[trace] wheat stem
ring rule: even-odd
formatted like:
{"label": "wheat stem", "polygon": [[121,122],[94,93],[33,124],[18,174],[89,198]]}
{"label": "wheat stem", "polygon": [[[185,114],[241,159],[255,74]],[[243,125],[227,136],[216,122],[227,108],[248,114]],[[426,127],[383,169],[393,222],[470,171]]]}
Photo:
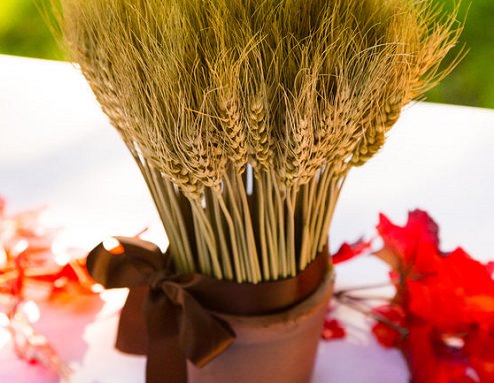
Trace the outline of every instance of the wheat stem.
{"label": "wheat stem", "polygon": [[237,282],[241,283],[247,280],[247,276],[243,265],[242,258],[239,251],[238,246],[240,243],[235,227],[235,223],[225,202],[221,193],[218,193],[217,198],[219,205],[223,212],[230,234],[230,242],[232,246],[233,258],[236,277]]}
{"label": "wheat stem", "polygon": [[[173,213],[172,218],[172,222],[176,223],[178,227],[178,233],[180,240],[183,253],[184,262],[187,266],[186,267],[185,272],[191,272],[195,271],[194,261],[190,244],[190,240],[188,234],[188,230],[187,230],[177,194],[173,185],[166,177],[161,176],[160,181],[165,185],[165,189],[168,194],[169,205]],[[165,196],[165,193],[162,194]]]}
{"label": "wheat stem", "polygon": [[206,245],[204,236],[202,234],[202,228],[196,213],[195,212],[194,204],[192,204],[193,214],[193,218],[192,216],[194,226],[194,230],[196,245],[198,253],[198,258],[199,268],[200,272],[206,275],[211,276],[211,268],[209,260],[209,251]]}
{"label": "wheat stem", "polygon": [[317,186],[317,180],[318,178],[316,174],[308,184],[303,186],[303,206],[302,210],[303,214],[302,227],[302,239],[299,262],[299,270],[303,270],[310,259],[311,239],[313,242],[314,238],[311,225],[312,215],[319,213],[312,209],[315,197],[315,193]]}
{"label": "wheat stem", "polygon": [[278,228],[277,217],[275,213],[275,208],[274,189],[271,177],[269,173],[265,172],[262,176],[267,180],[263,184],[267,185],[265,189],[268,197],[266,200],[267,204],[267,226],[268,230],[267,234],[268,238],[268,243],[270,246],[270,252],[271,268],[273,272],[276,276],[275,279],[279,278],[281,274],[279,257],[281,257],[279,250],[280,248],[278,241]]}
{"label": "wheat stem", "polygon": [[150,169],[144,160],[141,160],[135,151],[131,151],[143,175],[147,185],[155,204],[165,230],[168,234],[168,238],[170,253],[175,261],[179,270],[187,271],[187,267],[180,255],[183,249],[181,245],[180,235],[179,234],[176,227],[167,220],[167,214],[172,211],[169,207],[169,202],[159,194],[158,189],[155,183],[155,180]]}
{"label": "wheat stem", "polygon": [[288,271],[285,232],[285,207],[284,198],[282,198],[280,188],[275,178],[276,177],[273,172],[271,172],[272,184],[274,187],[274,210],[277,215],[275,219],[275,223],[278,229],[278,236],[277,240],[278,246],[278,260],[281,274],[282,278],[286,278],[288,275]]}
{"label": "wheat stem", "polygon": [[246,188],[243,181],[242,176],[238,173],[236,173],[237,191],[240,196],[242,204],[241,203],[244,218],[244,222],[243,226],[246,232],[247,245],[249,253],[248,255],[251,262],[251,266],[253,270],[253,283],[256,283],[262,280],[259,262],[259,258],[257,252],[255,238],[253,230],[252,220],[246,192]]}
{"label": "wheat stem", "polygon": [[287,215],[286,219],[287,227],[286,237],[287,243],[286,247],[287,251],[287,267],[289,276],[295,276],[297,268],[296,266],[295,245],[295,213],[294,202],[296,194],[296,187],[292,187],[287,193],[287,199],[286,197],[287,207]]}
{"label": "wheat stem", "polygon": [[256,206],[258,213],[258,222],[259,238],[262,261],[262,266],[263,276],[264,280],[271,280],[271,275],[275,274],[274,270],[270,270],[269,259],[274,259],[274,253],[268,255],[268,246],[266,242],[267,234],[267,218],[265,210],[265,198],[266,192],[264,188],[263,177],[264,176],[260,175],[255,179],[256,184],[255,187],[257,206]]}
{"label": "wheat stem", "polygon": [[[324,211],[326,211],[327,198],[332,194],[332,189],[331,182],[333,171],[327,167],[322,172],[322,173],[317,186],[316,199],[314,207],[315,214],[314,214],[310,228],[311,235],[313,236],[308,259],[305,261],[309,263],[318,252],[318,239],[324,217]],[[308,264],[306,263],[303,267],[304,267]]]}
{"label": "wheat stem", "polygon": [[241,255],[242,263],[245,269],[248,281],[253,282],[255,278],[253,267],[253,260],[249,258],[249,250],[245,233],[244,224],[240,211],[239,206],[238,200],[239,194],[236,189],[233,185],[229,177],[225,177],[224,181],[225,183],[225,188],[229,196],[230,204],[231,211],[233,211],[233,216],[235,220],[235,225],[234,227],[237,234],[236,237],[240,244],[242,250]]}
{"label": "wheat stem", "polygon": [[230,249],[228,246],[225,234],[224,225],[219,206],[218,198],[217,194],[221,192],[219,191],[208,190],[208,194],[210,195],[210,200],[212,207],[212,223],[216,229],[215,231],[217,235],[221,253],[222,265],[226,280],[233,280],[234,278],[230,257]]}
{"label": "wheat stem", "polygon": [[335,189],[331,195],[331,197],[322,228],[319,233],[319,241],[318,252],[322,251],[324,247],[327,243],[327,238],[329,229],[336,206],[336,204],[343,186],[344,182],[346,178],[344,177],[340,177],[335,180],[335,185],[334,189]]}
{"label": "wheat stem", "polygon": [[[204,257],[204,264],[207,265],[207,269],[211,271],[211,266],[215,278],[222,279],[222,272],[220,264],[218,257],[218,253],[217,248],[214,237],[214,231],[211,224],[208,220],[204,210],[201,205],[199,200],[192,200],[191,203],[194,215],[200,228],[201,238],[207,246],[209,257]],[[196,226],[196,231],[198,228]]]}

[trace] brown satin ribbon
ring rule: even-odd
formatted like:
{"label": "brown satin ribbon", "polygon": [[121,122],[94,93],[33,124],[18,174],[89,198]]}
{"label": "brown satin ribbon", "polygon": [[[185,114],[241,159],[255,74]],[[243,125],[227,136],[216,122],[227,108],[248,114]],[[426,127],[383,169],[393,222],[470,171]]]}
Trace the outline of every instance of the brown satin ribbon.
{"label": "brown satin ribbon", "polygon": [[197,274],[176,274],[171,259],[152,243],[137,238],[115,237],[119,246],[109,250],[101,243],[90,252],[87,259],[87,269],[94,279],[106,288],[130,288],[129,295],[121,314],[116,347],[123,352],[147,355],[146,383],[187,383],[186,364],[187,359],[199,367],[204,366],[224,351],[234,341],[235,335],[229,324],[214,315],[211,311],[227,314],[252,316],[276,313],[296,304],[308,297],[320,285],[328,270],[328,254],[326,249],[303,271],[293,278],[257,284],[222,281]]}

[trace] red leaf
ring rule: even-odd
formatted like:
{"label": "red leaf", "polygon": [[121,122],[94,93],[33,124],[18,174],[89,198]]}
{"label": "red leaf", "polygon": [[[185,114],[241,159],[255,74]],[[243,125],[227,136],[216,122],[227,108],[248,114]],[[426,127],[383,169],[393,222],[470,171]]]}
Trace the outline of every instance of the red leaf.
{"label": "red leaf", "polygon": [[383,346],[387,348],[399,347],[403,339],[403,333],[400,329],[404,330],[404,326],[405,314],[400,306],[394,305],[383,305],[385,306],[380,306],[373,309],[373,313],[377,320],[376,324],[372,326],[371,330],[379,343]]}
{"label": "red leaf", "polygon": [[338,320],[334,319],[325,319],[324,324],[323,330],[321,335],[322,339],[327,340],[325,341],[332,340],[341,339],[345,337],[346,336],[346,332],[344,328]]}
{"label": "red leaf", "polygon": [[394,348],[399,346],[401,342],[402,338],[401,334],[397,331],[389,326],[380,322],[378,322],[372,326],[371,330],[374,335],[379,343],[386,348]]}
{"label": "red leaf", "polygon": [[[395,225],[382,214],[377,228],[385,245],[376,255],[392,266],[390,277],[399,290],[393,300],[396,306],[378,307],[373,313],[385,318],[373,326],[372,331],[380,343],[387,347],[399,347],[407,359],[413,383],[494,383],[494,262],[485,265],[471,258],[461,247],[449,253],[443,253],[439,248],[438,226],[424,211],[416,210],[409,214],[407,224],[403,227]],[[409,333],[404,339],[400,338],[403,325]],[[401,308],[402,312],[394,311],[395,307]]]}
{"label": "red leaf", "polygon": [[339,250],[332,256],[332,263],[335,265],[349,260],[362,254],[366,251],[370,249],[371,242],[362,240],[364,239],[359,239],[358,241],[352,244],[344,243],[340,246]]}
{"label": "red leaf", "polygon": [[486,269],[489,274],[490,274],[491,278],[494,278],[494,261],[491,261],[486,264]]}
{"label": "red leaf", "polygon": [[392,266],[394,270],[405,274],[412,273],[428,273],[432,272],[436,269],[438,258],[440,255],[438,248],[439,243],[438,232],[438,226],[426,212],[420,210],[416,210],[409,213],[407,224],[403,227],[395,225],[384,215],[380,214],[379,224],[377,225],[377,229],[384,242],[384,248],[377,254],[382,256],[385,261]]}
{"label": "red leaf", "polygon": [[411,383],[480,383],[468,374],[468,365],[461,349],[457,350],[449,348],[442,342],[440,337],[436,330],[429,323],[420,321],[412,321],[408,329],[409,333],[403,346],[403,351],[408,363],[412,378]]}

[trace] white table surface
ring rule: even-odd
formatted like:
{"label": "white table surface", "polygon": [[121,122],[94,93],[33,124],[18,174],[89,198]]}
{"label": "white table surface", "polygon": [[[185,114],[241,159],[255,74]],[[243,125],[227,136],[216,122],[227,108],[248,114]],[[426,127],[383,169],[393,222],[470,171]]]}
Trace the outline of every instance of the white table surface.
{"label": "white table surface", "polygon": [[[101,111],[83,78],[74,66],[64,63],[0,56],[0,194],[7,198],[9,208],[13,211],[44,205],[49,206],[50,220],[66,227],[61,240],[72,245],[90,247],[109,235],[131,235],[150,225],[154,229],[147,235],[163,246],[167,244],[146,187],[131,157]],[[337,208],[331,231],[331,241],[333,249],[342,242],[373,234],[379,211],[383,212],[396,222],[404,223],[408,209],[426,209],[440,224],[443,249],[450,250],[460,245],[480,260],[493,259],[492,244],[494,223],[494,110],[423,103],[407,107],[391,134],[384,149],[364,167],[353,170],[347,180]],[[44,308],[38,328],[46,334],[60,353],[77,370],[70,382],[89,383],[143,383],[144,358],[121,355],[113,350],[117,311],[123,297],[122,292],[106,293],[104,306],[90,299],[56,307]],[[409,380],[406,366],[398,351],[382,349],[367,332],[367,323],[360,316],[342,309],[337,314],[349,327],[349,336],[343,341],[321,342],[313,383],[404,383]],[[0,382],[57,382],[57,378],[35,366],[29,366],[16,359],[5,337],[0,335]],[[370,257],[365,257],[337,267],[337,287],[359,285],[386,280],[386,267]],[[82,304],[90,308],[80,314]]]}

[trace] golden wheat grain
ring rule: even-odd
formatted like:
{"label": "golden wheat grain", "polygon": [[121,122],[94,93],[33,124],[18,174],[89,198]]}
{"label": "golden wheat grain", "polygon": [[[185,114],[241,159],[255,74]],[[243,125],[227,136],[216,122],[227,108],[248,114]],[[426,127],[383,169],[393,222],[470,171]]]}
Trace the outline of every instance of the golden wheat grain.
{"label": "golden wheat grain", "polygon": [[273,144],[270,129],[267,113],[268,113],[267,99],[266,95],[258,92],[250,104],[248,127],[250,156],[252,165],[255,169],[259,168],[259,171],[269,169],[272,165],[272,148]]}

